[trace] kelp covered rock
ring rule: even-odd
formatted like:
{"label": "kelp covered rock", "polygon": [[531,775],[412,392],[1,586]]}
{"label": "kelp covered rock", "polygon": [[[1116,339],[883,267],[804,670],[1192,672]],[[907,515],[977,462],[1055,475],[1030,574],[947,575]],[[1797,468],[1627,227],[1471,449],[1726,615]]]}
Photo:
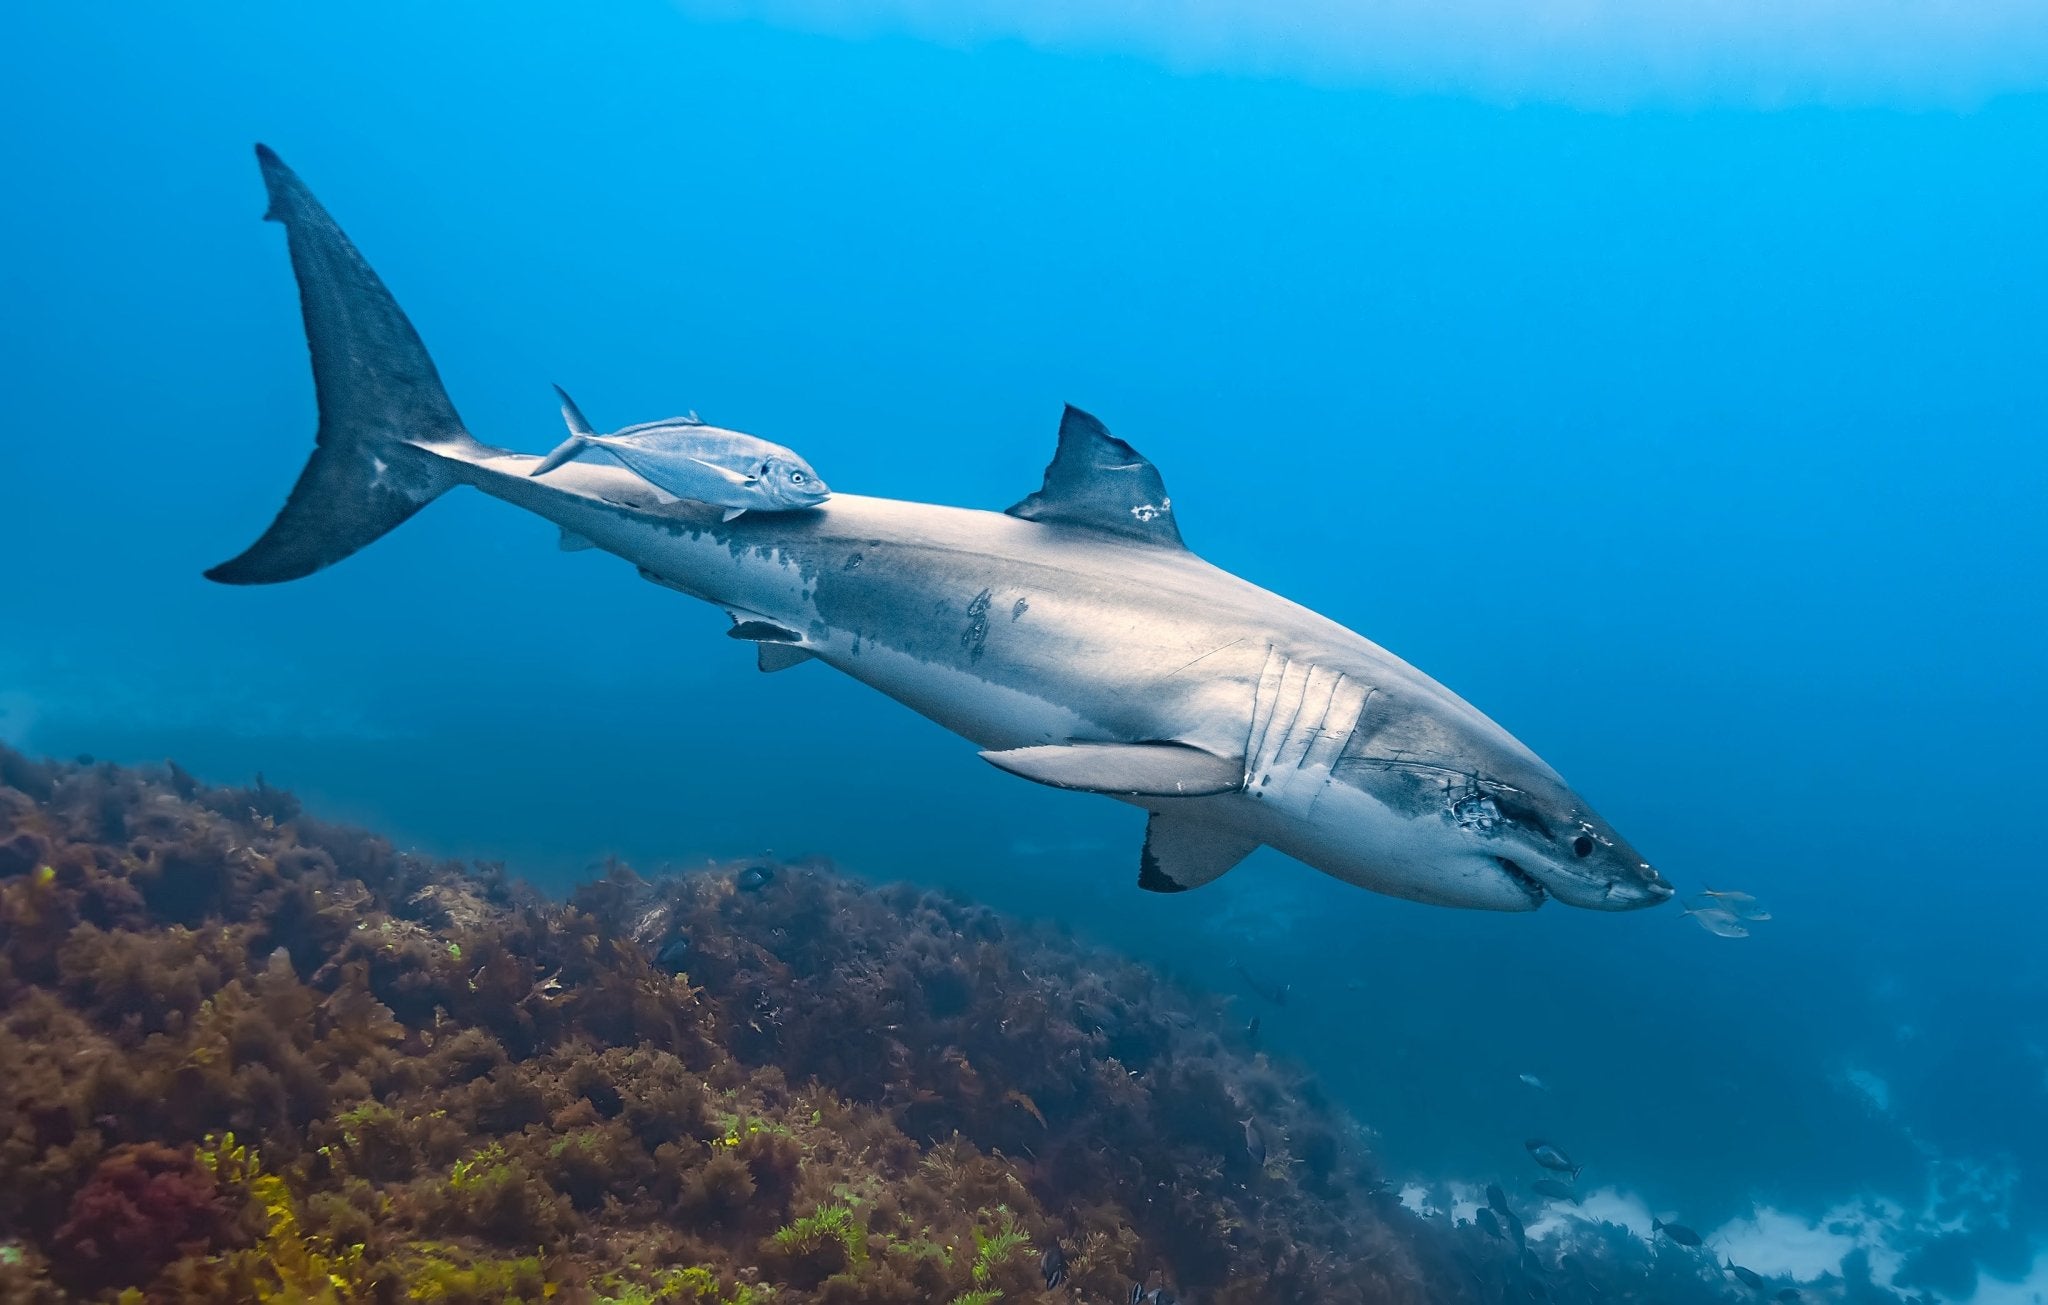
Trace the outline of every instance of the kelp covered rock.
{"label": "kelp covered rock", "polygon": [[[1250,1303],[1496,1300],[1540,1273],[1472,1231],[1423,1223],[1382,1193],[1352,1129],[1296,1073],[1227,1042],[1219,1009],[1144,969],[945,895],[858,883],[819,864],[727,868],[647,883],[622,866],[556,904],[483,870],[401,856],[381,839],[313,820],[276,789],[209,789],[182,772],[42,764],[0,749],[0,1180],[0,1299],[447,1300],[902,1303],[1128,1301],[1132,1283],[1172,1284],[1183,1300]],[[1257,1116],[1269,1153],[1256,1165],[1244,1144],[1244,1117]]]}

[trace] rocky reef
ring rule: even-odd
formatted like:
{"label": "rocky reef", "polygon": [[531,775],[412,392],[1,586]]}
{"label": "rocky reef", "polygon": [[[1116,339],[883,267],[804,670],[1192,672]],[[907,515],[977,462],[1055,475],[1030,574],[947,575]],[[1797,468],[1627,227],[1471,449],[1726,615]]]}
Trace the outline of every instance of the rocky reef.
{"label": "rocky reef", "polygon": [[1554,1299],[1730,1300],[1698,1264],[1612,1230],[1569,1256],[1411,1214],[1378,1181],[1360,1134],[1302,1073],[1247,1046],[1216,1003],[1117,957],[944,894],[866,884],[814,863],[729,866],[648,882],[621,865],[559,902],[509,881],[500,869],[419,860],[375,836],[315,819],[276,788],[210,788],[181,771],[40,762],[0,748],[0,1301],[581,1301],[900,1305],[1132,1301],[1134,1286],[1205,1305]]}

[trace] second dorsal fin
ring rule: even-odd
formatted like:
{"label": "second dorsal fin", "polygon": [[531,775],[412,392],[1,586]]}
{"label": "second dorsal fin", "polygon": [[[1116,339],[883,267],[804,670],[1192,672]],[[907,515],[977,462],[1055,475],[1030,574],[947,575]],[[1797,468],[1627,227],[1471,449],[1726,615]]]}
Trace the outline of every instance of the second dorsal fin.
{"label": "second dorsal fin", "polygon": [[1071,524],[1170,547],[1184,547],[1158,470],[1127,443],[1111,435],[1097,418],[1069,404],[1061,421],[1057,451],[1047,468],[1041,489],[1007,510],[1008,514],[1027,520]]}

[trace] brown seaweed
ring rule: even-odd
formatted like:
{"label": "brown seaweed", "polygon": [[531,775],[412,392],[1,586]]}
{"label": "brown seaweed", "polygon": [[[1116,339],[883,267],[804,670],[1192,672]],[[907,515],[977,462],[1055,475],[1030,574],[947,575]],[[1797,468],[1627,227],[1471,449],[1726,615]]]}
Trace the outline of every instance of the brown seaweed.
{"label": "brown seaweed", "polygon": [[[1183,1299],[1275,1305],[1567,1298],[1571,1284],[1466,1230],[1418,1219],[1385,1195],[1361,1136],[1301,1075],[1228,1037],[1222,1005],[1125,960],[945,894],[859,882],[818,861],[783,865],[738,885],[739,866],[647,881],[620,864],[564,902],[544,900],[493,868],[429,863],[368,834],[314,820],[276,788],[211,789],[184,772],[43,763],[0,749],[0,1198],[0,1299],[495,1300],[893,1303],[1125,1301],[1134,1282],[1172,1283]],[[1612,1300],[1647,1291],[1656,1260],[1613,1255],[1574,1265]],[[1270,1149],[1261,1168],[1245,1153],[1241,1120],[1255,1110]],[[1047,1289],[1040,1256],[1058,1244],[1067,1273]],[[1706,1283],[1666,1299],[1722,1299]]]}

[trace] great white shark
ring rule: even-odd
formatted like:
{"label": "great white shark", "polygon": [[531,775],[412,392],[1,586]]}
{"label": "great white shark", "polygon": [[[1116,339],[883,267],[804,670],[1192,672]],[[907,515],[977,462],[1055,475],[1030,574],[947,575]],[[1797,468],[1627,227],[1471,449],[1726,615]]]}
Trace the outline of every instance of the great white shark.
{"label": "great white shark", "polygon": [[975,743],[995,766],[1039,783],[1118,798],[1149,811],[1138,886],[1171,893],[1210,883],[1264,844],[1344,881],[1397,897],[1456,907],[1527,912],[1551,899],[1602,911],[1654,905],[1673,888],[1530,748],[1436,681],[1358,633],[1205,562],[1184,546],[1162,478],[1152,464],[1087,413],[1068,407],[1042,487],[1003,513],[840,493],[809,511],[751,512],[727,522],[717,507],[668,500],[624,467],[575,460],[533,476],[540,459],[481,443],[464,428],[419,337],[383,284],[304,184],[267,147],[257,147],[272,219],[285,225],[312,358],[319,412],[315,450],[276,520],[248,550],[205,574],[224,584],[264,584],[302,578],[365,547],[449,489],[465,484],[558,524],[565,547],[597,547],[627,560],[649,581],[723,608],[766,672],[823,661]]}

